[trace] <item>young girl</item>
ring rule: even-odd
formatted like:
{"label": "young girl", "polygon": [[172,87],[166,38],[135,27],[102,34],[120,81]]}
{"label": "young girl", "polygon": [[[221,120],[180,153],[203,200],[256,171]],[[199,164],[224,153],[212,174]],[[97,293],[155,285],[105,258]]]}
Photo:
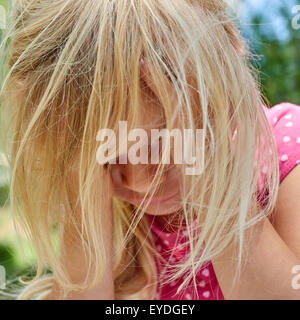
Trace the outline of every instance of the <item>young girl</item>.
{"label": "young girl", "polygon": [[[300,201],[297,195],[300,191],[300,108],[286,103],[270,109],[264,106],[255,74],[249,63],[250,54],[244,41],[230,18],[224,0],[19,0],[13,2],[10,28],[1,45],[2,75],[1,106],[9,115],[7,133],[11,140],[8,156],[12,170],[10,201],[12,212],[32,240],[38,255],[37,275],[19,295],[19,299],[39,298],[52,299],[300,299],[300,292],[297,288],[297,267],[300,263]],[[179,146],[171,144],[171,163],[164,163],[167,146],[160,142],[159,162],[125,162],[124,152],[136,147],[136,158],[151,148],[131,139],[125,145],[119,141],[121,152],[114,154],[109,146],[105,156],[111,160],[99,164],[97,153],[101,145],[98,130],[109,129],[118,136],[120,121],[126,121],[128,131],[142,129],[149,134],[152,129],[201,129],[203,134],[203,169],[201,174],[187,175],[185,170],[191,165],[176,163],[174,155]],[[47,267],[52,273],[42,274]]]}

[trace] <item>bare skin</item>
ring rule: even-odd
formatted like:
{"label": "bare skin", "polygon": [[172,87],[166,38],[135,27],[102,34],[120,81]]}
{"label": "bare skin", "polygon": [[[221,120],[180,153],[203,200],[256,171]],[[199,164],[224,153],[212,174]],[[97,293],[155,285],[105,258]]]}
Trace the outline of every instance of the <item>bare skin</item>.
{"label": "bare skin", "polygon": [[236,261],[232,259],[235,248],[229,246],[223,254],[213,261],[213,265],[218,279],[224,295],[225,299],[243,299],[252,300],[256,299],[267,300],[280,300],[284,299],[293,300],[300,300],[300,291],[292,288],[292,279],[296,276],[292,272],[293,267],[300,264],[300,236],[299,232],[300,222],[300,202],[299,198],[300,190],[300,166],[298,166],[284,179],[279,188],[279,194],[275,210],[273,216],[272,223],[267,218],[259,225],[255,227],[255,235],[252,246],[246,249],[249,258],[236,285],[232,288],[233,273],[236,266]]}
{"label": "bare skin", "polygon": [[[298,165],[285,179],[280,186],[278,199],[274,215],[275,219],[271,223],[269,219],[265,219],[259,224],[254,227],[253,234],[252,244],[245,249],[249,258],[246,262],[242,271],[242,276],[233,288],[231,286],[233,282],[237,261],[233,259],[237,249],[233,246],[229,247],[217,258],[212,262],[225,299],[300,299],[300,291],[294,290],[291,285],[292,279],[295,275],[291,272],[293,267],[300,264],[300,236],[299,232],[300,224],[300,201],[298,196],[300,193],[300,168]],[[172,214],[163,211],[163,206],[158,209],[156,214],[156,208],[152,207],[150,213],[155,215],[161,225],[165,225],[167,221],[171,218]],[[157,90],[154,85],[145,63],[141,66],[141,75],[145,82],[154,94],[158,95]],[[177,204],[177,199],[169,199],[168,207]],[[134,179],[124,187],[129,188],[134,188]],[[135,176],[137,169],[133,167],[130,170],[130,175]],[[163,183],[168,191],[167,185],[171,186],[171,182],[167,180]],[[175,96],[171,85],[169,86],[170,96]],[[119,169],[119,174],[126,175],[126,170]],[[134,203],[131,197],[126,199],[126,193],[124,193],[125,200]],[[147,186],[147,180],[145,175],[143,188]],[[246,239],[250,233],[246,231]]]}
{"label": "bare skin", "polygon": [[[291,284],[293,275],[291,271],[295,265],[300,265],[300,201],[298,196],[300,192],[300,168],[298,165],[285,179],[280,186],[278,199],[272,222],[266,218],[252,230],[254,237],[251,245],[245,249],[249,258],[245,263],[241,277],[232,288],[232,284],[237,261],[233,259],[237,248],[230,246],[212,262],[225,299],[300,299],[300,290],[294,290]],[[127,165],[114,165],[111,170],[111,177],[106,178],[113,184],[108,194],[115,195],[137,206],[139,200],[149,191],[151,180],[151,173],[155,172],[155,167],[148,166],[146,171],[144,166],[127,164]],[[109,264],[103,280],[92,289],[83,293],[75,293],[70,295],[69,299],[114,299],[114,289],[111,271],[112,266],[109,254],[112,246],[110,234],[112,229],[111,212],[107,216],[106,225],[103,229],[107,231],[107,250]],[[85,269],[82,260],[82,253],[78,248],[78,244],[68,242],[68,234],[72,234],[72,230],[66,230],[66,249],[63,262],[72,277],[80,281],[84,275]],[[155,215],[159,223],[164,226],[180,208],[180,197],[176,195],[169,200],[153,204],[148,208],[147,213]],[[173,193],[180,184],[180,176],[174,166],[168,170],[169,174],[164,176],[158,196],[163,199]],[[141,67],[141,77],[153,94],[157,93],[147,69],[144,63]],[[152,121],[147,118],[147,122],[154,126],[161,121],[157,105],[152,104],[147,106],[148,110],[151,109]],[[57,287],[52,294],[51,298],[57,297]],[[170,85],[170,96],[175,96]],[[110,201],[110,197],[108,197],[108,208]],[[76,251],[71,249],[76,247]]]}
{"label": "bare skin", "polygon": [[[63,299],[72,300],[115,300],[114,290],[112,251],[112,241],[113,219],[112,203],[113,187],[112,179],[107,170],[105,170],[103,179],[98,179],[97,182],[99,184],[98,188],[105,188],[105,193],[107,196],[102,203],[96,204],[95,210],[103,213],[101,216],[101,230],[98,231],[104,234],[104,246],[106,250],[105,255],[107,263],[101,280],[91,289],[83,291],[72,291]],[[80,284],[85,280],[88,263],[85,258],[84,252],[80,238],[78,237],[73,225],[67,224],[65,227],[63,237],[63,244],[61,256],[61,262],[63,267],[67,272],[73,283]],[[46,298],[49,300],[61,299],[61,290],[57,282],[55,282],[51,294]],[[74,204],[77,198],[73,187],[78,183],[77,179],[70,181],[70,194],[71,200]],[[80,218],[80,207],[75,205],[75,214]],[[78,217],[78,226],[80,220]]]}

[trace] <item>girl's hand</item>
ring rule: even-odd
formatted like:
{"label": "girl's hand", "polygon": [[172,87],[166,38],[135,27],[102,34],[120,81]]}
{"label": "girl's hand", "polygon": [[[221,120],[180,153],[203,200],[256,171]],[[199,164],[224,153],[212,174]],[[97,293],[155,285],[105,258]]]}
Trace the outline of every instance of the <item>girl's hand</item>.
{"label": "girl's hand", "polygon": [[[96,199],[94,208],[99,215],[99,219],[101,219],[101,230],[98,231],[103,233],[104,241],[104,247],[106,252],[103,253],[107,261],[102,280],[94,287],[85,291],[74,291],[70,292],[66,299],[75,300],[114,300],[114,282],[113,278],[112,245],[113,221],[112,198],[114,189],[110,173],[104,165],[102,175],[95,180],[96,186],[96,190],[100,190],[103,188],[104,199],[100,200],[101,192],[99,192],[98,202]],[[86,261],[85,255],[81,240],[74,228],[74,224],[66,224],[64,231],[61,258],[61,262],[73,283],[80,284],[85,280],[88,267],[88,261]],[[60,299],[60,294],[61,290],[57,282],[55,282],[52,292],[48,299]],[[71,191],[78,182],[78,178],[76,182],[71,179],[70,188],[71,186],[70,193],[74,206],[77,199],[77,192]],[[75,212],[79,227],[80,227],[81,217],[81,211],[79,206],[77,205]]]}

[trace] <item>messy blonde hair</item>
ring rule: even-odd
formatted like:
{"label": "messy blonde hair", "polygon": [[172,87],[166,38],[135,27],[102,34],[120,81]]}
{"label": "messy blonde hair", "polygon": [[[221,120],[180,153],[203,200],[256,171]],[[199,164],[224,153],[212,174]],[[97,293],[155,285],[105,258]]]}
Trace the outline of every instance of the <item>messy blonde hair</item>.
{"label": "messy blonde hair", "polygon": [[[148,63],[165,117],[165,127],[171,129],[175,118],[179,120],[181,128],[203,128],[205,139],[205,164],[202,176],[183,176],[184,183],[183,212],[181,222],[185,221],[191,249],[190,254],[173,269],[166,281],[188,274],[178,291],[184,287],[204,264],[218,256],[230,243],[238,243],[238,275],[242,265],[245,230],[259,222],[273,211],[278,187],[278,169],[275,143],[262,107],[263,103],[255,73],[249,62],[250,52],[230,16],[224,0],[17,0],[12,3],[10,25],[1,46],[2,72],[1,105],[12,114],[9,133],[12,138],[8,155],[12,170],[10,198],[12,211],[33,242],[38,256],[37,275],[21,294],[19,299],[27,299],[38,293],[44,294],[50,291],[54,279],[66,290],[84,290],[93,286],[103,275],[102,236],[99,232],[101,223],[101,214],[95,210],[93,198],[104,197],[103,190],[97,190],[93,179],[104,168],[95,162],[98,144],[96,138],[99,128],[110,128],[117,132],[119,120],[128,120],[128,130],[137,127],[141,105],[141,84],[139,70],[141,56]],[[115,299],[154,299],[159,272],[155,264],[161,260],[156,252],[148,220],[141,207],[137,208],[114,197],[114,229],[113,234]],[[77,195],[81,205],[82,225],[76,226],[77,234],[82,240],[88,260],[95,266],[91,278],[80,285],[72,283],[61,264],[51,234],[52,226],[57,225],[61,235],[66,220],[76,223],[73,204],[69,201],[70,181],[78,173]],[[174,87],[178,102],[175,107],[167,89],[170,80]],[[263,206],[258,206],[259,195],[269,195]],[[165,167],[161,164],[154,180],[159,181]],[[43,276],[44,267],[49,267],[53,275]],[[260,174],[264,165],[264,181],[260,184]],[[195,219],[200,222],[195,226],[191,224]]]}

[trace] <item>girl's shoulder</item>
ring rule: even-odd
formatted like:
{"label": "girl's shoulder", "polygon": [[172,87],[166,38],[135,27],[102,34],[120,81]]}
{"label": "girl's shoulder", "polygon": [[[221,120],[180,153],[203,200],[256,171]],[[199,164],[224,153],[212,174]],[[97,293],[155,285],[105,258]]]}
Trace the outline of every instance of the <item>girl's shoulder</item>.
{"label": "girl's shoulder", "polygon": [[280,177],[280,184],[288,174],[294,168],[300,163],[300,106],[294,104],[288,103],[282,103],[270,108],[264,107],[265,113],[267,117],[273,132],[277,146],[278,155],[279,159]]}

